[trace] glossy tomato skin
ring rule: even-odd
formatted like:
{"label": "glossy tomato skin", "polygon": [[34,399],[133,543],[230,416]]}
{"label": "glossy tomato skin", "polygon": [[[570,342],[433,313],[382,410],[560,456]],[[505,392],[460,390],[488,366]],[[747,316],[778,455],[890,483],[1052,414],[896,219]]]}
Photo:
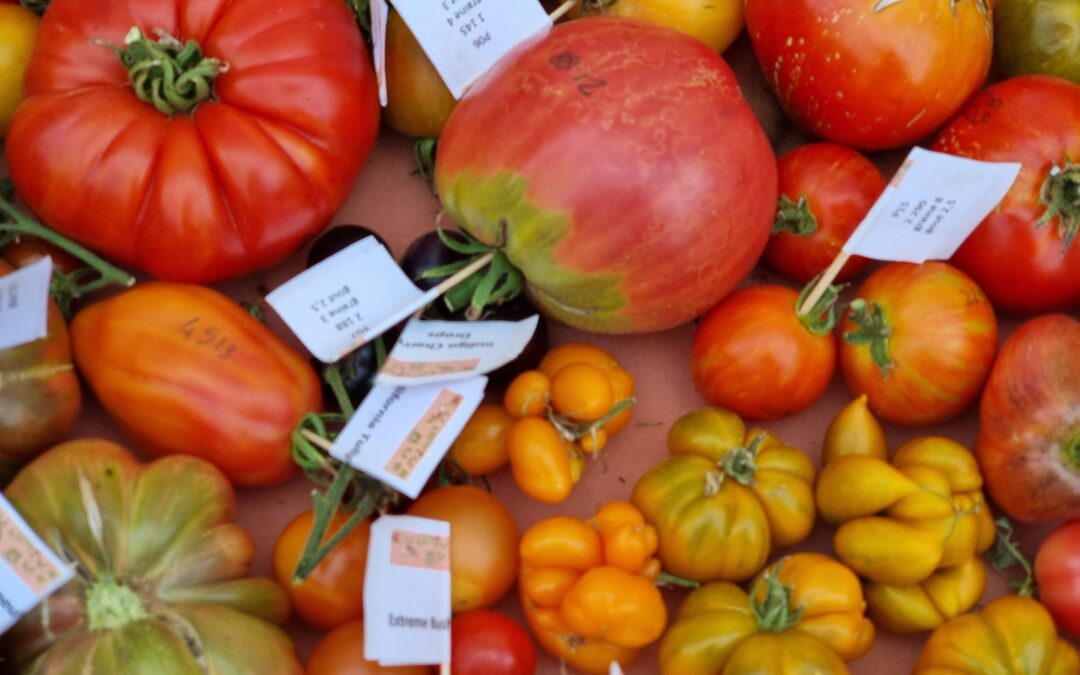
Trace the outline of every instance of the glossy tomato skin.
{"label": "glossy tomato skin", "polygon": [[[363,42],[348,9],[334,0],[243,0],[222,5],[214,0],[155,0],[133,4],[118,0],[61,0],[52,4],[43,21],[26,76],[26,99],[12,121],[5,151],[17,192],[43,221],[110,258],[165,279],[208,283],[274,265],[325,226],[347,196],[376,136],[379,113],[375,80]],[[205,54],[229,63],[213,85],[213,96],[186,114],[165,115],[135,96],[117,55],[100,41],[123,45],[126,33],[134,26],[163,29],[180,40],[197,40]]]}
{"label": "glossy tomato skin", "polygon": [[505,615],[489,610],[474,610],[454,617],[451,626],[451,672],[455,675],[533,675],[536,669],[536,652],[534,644],[526,631]]}
{"label": "glossy tomato skin", "polygon": [[1035,561],[1035,573],[1040,591],[1039,599],[1053,617],[1059,628],[1075,636],[1080,636],[1080,520],[1072,520],[1061,525],[1049,534],[1040,546]]}
{"label": "glossy tomato skin", "polygon": [[950,261],[974,279],[999,311],[1024,313],[1061,311],[1080,305],[1080,245],[1066,245],[1059,231],[1060,217],[1051,218],[1044,226],[1035,226],[1047,211],[1039,196],[1052,169],[1080,156],[1080,84],[1048,76],[1021,76],[997,83],[976,95],[937,137],[931,149],[979,160],[1022,163],[1021,171],[1009,192],[957,251]]}
{"label": "glossy tomato skin", "polygon": [[[797,206],[802,198],[814,221],[813,231],[803,236],[784,226],[779,214],[764,255],[769,263],[788,278],[805,283],[824,270],[840,252],[843,245],[885,188],[885,181],[877,167],[864,156],[846,146],[830,143],[811,143],[791,150],[778,159],[779,190],[782,206],[785,199]],[[841,269],[835,280],[845,281],[859,274],[869,263],[868,259],[853,255]]]}
{"label": "glossy tomato skin", "polygon": [[921,264],[891,263],[876,270],[857,291],[856,297],[877,303],[885,321],[892,333],[888,341],[888,351],[894,365],[885,377],[867,345],[852,344],[846,336],[859,328],[847,311],[839,324],[839,369],[852,396],[867,394],[869,407],[878,415],[897,424],[918,425],[938,423],[955,417],[977,398],[988,375],[997,349],[998,327],[992,307],[976,283],[954,267],[940,261]]}
{"label": "glossy tomato skin", "polygon": [[902,0],[890,3],[861,0],[746,0],[746,26],[766,79],[792,121],[806,133],[862,150],[878,150],[905,146],[933,132],[948,120],[985,79],[991,60],[992,26],[987,0],[961,0],[952,3],[935,0]]}
{"label": "glossy tomato skin", "polygon": [[[307,510],[295,517],[282,531],[275,542],[272,557],[274,578],[288,593],[294,611],[305,623],[318,628],[329,629],[363,618],[363,593],[371,523],[370,519],[363,520],[322,560],[300,585],[292,583],[294,572],[310,534],[314,519],[313,511]],[[340,511],[331,520],[325,536],[330,538],[350,516]]]}
{"label": "glossy tomato skin", "polygon": [[989,491],[997,505],[1014,519],[1030,522],[1080,517],[1080,434],[1075,426],[1080,407],[1080,361],[1076,356],[1080,351],[1080,323],[1064,314],[1042,316],[1024,323],[1011,334],[1001,347],[980,402],[980,422],[975,444],[975,451]]}
{"label": "glossy tomato skin", "polygon": [[754,420],[775,419],[801,411],[817,400],[831,381],[836,366],[836,344],[831,332],[814,335],[795,313],[799,293],[786,287],[768,284],[744,288],[727,297],[705,315],[695,334],[690,357],[692,375],[695,386],[709,404],[729,408],[743,417]]}
{"label": "glossy tomato skin", "polygon": [[[743,15],[743,0],[721,0],[714,2],[702,3],[691,0],[615,0],[611,2],[578,3],[570,12],[571,17],[578,17],[584,14],[592,16],[616,16],[643,20],[677,29],[700,40],[714,50],[720,52],[725,51],[741,32],[744,24]],[[582,10],[582,5],[589,5],[588,9]]]}
{"label": "glossy tomato skin", "polygon": [[525,274],[528,296],[547,315],[576,328],[605,333],[647,332],[672,327],[698,316],[722,298],[749,272],[765,246],[775,207],[776,177],[772,148],[740,91],[729,65],[706,45],[678,31],[630,19],[591,17],[560,24],[489,70],[459,103],[443,131],[436,163],[436,184],[447,213],[468,233],[490,245],[502,244],[509,260]]}
{"label": "glossy tomato skin", "polygon": [[433,669],[426,666],[409,666],[385,667],[364,658],[364,625],[362,621],[354,621],[342,625],[327,633],[314,647],[305,665],[305,675],[432,675]]}
{"label": "glossy tomato skin", "polygon": [[457,103],[435,68],[402,18],[396,11],[391,11],[387,20],[386,33],[386,65],[387,93],[386,120],[389,126],[400,133],[414,137],[438,137],[450,114]]}
{"label": "glossy tomato skin", "polygon": [[492,605],[508,592],[517,574],[519,531],[508,509],[488,492],[471,486],[451,486],[433,490],[421,496],[408,510],[409,515],[449,521],[451,525],[451,596],[452,612],[457,613]]}
{"label": "glossy tomato skin", "polygon": [[288,478],[296,468],[291,455],[291,433],[304,414],[322,409],[319,379],[306,361],[231,299],[207,287],[161,282],[146,282],[80,310],[70,326],[75,364],[109,415],[143,452],[156,456],[176,453],[197,455],[215,464],[237,485],[253,486],[273,484]]}

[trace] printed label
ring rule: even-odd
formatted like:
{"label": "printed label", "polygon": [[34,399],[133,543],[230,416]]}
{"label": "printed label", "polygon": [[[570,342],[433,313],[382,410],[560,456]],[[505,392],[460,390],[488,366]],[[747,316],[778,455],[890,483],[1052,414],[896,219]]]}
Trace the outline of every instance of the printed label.
{"label": "printed label", "polygon": [[37,261],[0,277],[0,350],[6,349],[30,343],[47,335],[48,296],[52,275],[52,260],[47,256]]}
{"label": "printed label", "polygon": [[445,429],[464,399],[462,395],[443,389],[417,425],[413,427],[383,468],[403,480],[408,480],[434,441]]}
{"label": "printed label", "polygon": [[455,98],[461,98],[468,86],[508,52],[523,41],[551,27],[552,22],[538,0],[393,0],[393,4],[425,52]]}
{"label": "printed label", "polygon": [[400,530],[395,530],[392,535],[391,542],[391,564],[425,569],[449,571],[450,567],[449,550],[449,538]]}
{"label": "printed label", "polygon": [[386,360],[381,371],[385,375],[405,379],[430,377],[467,372],[474,369],[480,363],[480,359],[466,359],[443,361],[404,361],[391,357]]}

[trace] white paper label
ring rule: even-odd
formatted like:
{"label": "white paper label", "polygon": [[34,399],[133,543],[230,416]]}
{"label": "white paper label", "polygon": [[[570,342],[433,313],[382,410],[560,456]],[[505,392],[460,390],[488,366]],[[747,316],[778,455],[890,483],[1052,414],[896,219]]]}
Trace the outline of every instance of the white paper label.
{"label": "white paper label", "polygon": [[468,86],[509,51],[526,39],[551,27],[552,22],[538,0],[393,0],[394,5],[455,98],[461,98]]}
{"label": "white paper label", "polygon": [[402,384],[408,386],[468,378],[488,373],[511,361],[519,355],[533,335],[539,319],[536,315],[519,321],[485,321],[463,322],[411,320],[405,327],[375,380],[382,384]]}
{"label": "white paper label", "polygon": [[621,668],[618,662],[612,661],[609,668],[609,675],[624,675],[624,672]]}
{"label": "white paper label", "polygon": [[4,497],[0,494],[0,633],[5,632],[22,616],[71,579],[74,574],[73,569],[65,565],[29,527],[25,521]]}
{"label": "white paper label", "polygon": [[371,0],[369,5],[370,15],[370,22],[373,53],[373,64],[378,84],[380,104],[384,108],[387,104],[386,61],[386,35],[389,10],[387,0]]}
{"label": "white paper label", "polygon": [[408,387],[401,385],[375,385],[332,445],[330,455],[389,485],[410,498],[416,498],[427,481],[482,399],[487,378],[480,376],[465,380]]}
{"label": "white paper label", "polygon": [[916,147],[911,152],[887,188],[843,247],[845,253],[882,260],[920,263],[930,260],[947,260],[1009,190],[1021,167],[1020,163],[990,163],[929,151]]}
{"label": "white paper label", "polygon": [[47,256],[31,264],[0,277],[0,349],[6,349],[28,343],[44,337],[47,333],[48,294],[52,275],[52,260]]}
{"label": "white paper label", "polygon": [[450,662],[451,581],[450,576],[450,522],[409,516],[383,516],[375,520],[371,528],[364,587],[364,658],[385,666],[441,664]]}
{"label": "white paper label", "polygon": [[427,304],[438,293],[422,291],[412,283],[383,246],[373,237],[366,237],[298,275],[270,293],[266,299],[311,353],[324,362],[331,363],[380,334]]}

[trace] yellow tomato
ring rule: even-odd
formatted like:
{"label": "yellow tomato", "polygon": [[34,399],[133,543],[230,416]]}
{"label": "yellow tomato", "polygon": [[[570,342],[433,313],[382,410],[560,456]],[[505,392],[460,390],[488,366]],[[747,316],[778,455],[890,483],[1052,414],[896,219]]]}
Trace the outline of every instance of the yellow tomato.
{"label": "yellow tomato", "polygon": [[0,4],[0,139],[5,136],[8,124],[15,110],[23,98],[23,82],[38,28],[39,20],[35,14],[15,4]]}
{"label": "yellow tomato", "polygon": [[572,15],[601,15],[634,18],[669,27],[691,35],[718,52],[724,51],[737,37],[744,25],[744,0],[713,0],[709,3],[696,0],[584,0]]}
{"label": "yellow tomato", "polygon": [[397,12],[391,12],[386,26],[386,64],[387,94],[386,119],[391,128],[403,134],[414,137],[439,137],[446,121],[457,103],[415,38]]}

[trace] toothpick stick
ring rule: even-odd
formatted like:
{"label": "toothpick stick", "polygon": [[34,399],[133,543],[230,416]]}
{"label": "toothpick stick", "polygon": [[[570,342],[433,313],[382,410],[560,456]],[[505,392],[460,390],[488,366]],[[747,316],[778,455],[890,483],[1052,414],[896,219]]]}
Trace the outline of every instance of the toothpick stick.
{"label": "toothpick stick", "polygon": [[549,18],[554,22],[558,21],[563,16],[578,4],[578,0],[567,0],[549,14]]}
{"label": "toothpick stick", "polygon": [[823,274],[806,298],[801,307],[797,308],[797,314],[802,315],[807,314],[818,302],[833,282],[851,256],[842,249]]}
{"label": "toothpick stick", "polygon": [[300,433],[309,441],[320,448],[329,452],[332,446],[331,442],[308,429],[302,429]]}
{"label": "toothpick stick", "polygon": [[451,663],[447,662],[440,665],[440,675],[450,675],[451,671],[450,664]]}
{"label": "toothpick stick", "polygon": [[435,293],[435,297],[442,295],[477,271],[491,262],[495,254],[493,250],[485,254],[451,276],[441,282],[432,289]]}

